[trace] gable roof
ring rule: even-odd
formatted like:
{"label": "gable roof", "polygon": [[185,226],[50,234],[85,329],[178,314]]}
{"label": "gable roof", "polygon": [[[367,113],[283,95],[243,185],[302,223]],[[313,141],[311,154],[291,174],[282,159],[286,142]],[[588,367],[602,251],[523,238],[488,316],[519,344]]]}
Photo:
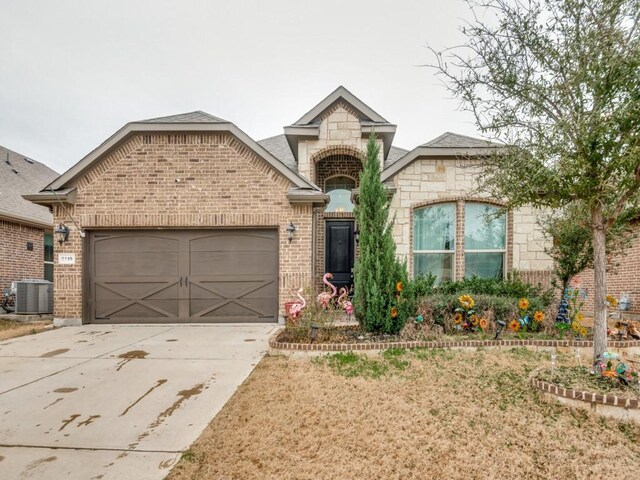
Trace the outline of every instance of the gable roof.
{"label": "gable roof", "polygon": [[493,153],[496,149],[505,148],[505,145],[450,132],[445,133],[428,142],[417,147],[404,155],[391,164],[385,164],[385,167],[381,174],[382,181],[386,181],[405,168],[418,158],[423,157],[465,157],[474,156],[479,157]]}
{"label": "gable roof", "polygon": [[350,105],[357,112],[363,138],[374,132],[382,138],[385,159],[389,154],[397,126],[391,123],[354,95],[343,86],[340,86],[290,126],[284,126],[285,135],[295,160],[298,161],[298,144],[300,139],[319,139],[320,127],[320,117],[338,102],[343,101]]}
{"label": "gable roof", "polygon": [[24,223],[52,228],[53,222],[53,217],[48,208],[34,204],[24,199],[22,195],[35,193],[56,178],[58,174],[47,166],[30,158],[1,146],[0,147],[0,217]]}
{"label": "gable roof", "polygon": [[342,99],[358,111],[362,116],[362,120],[378,123],[389,123],[388,121],[354,95],[343,86],[339,86],[319,103],[297,120],[293,125],[307,125],[316,122],[320,116],[338,100]]}
{"label": "gable roof", "polygon": [[174,123],[228,123],[227,121],[202,111],[194,111],[175,115],[160,117],[139,121],[135,123],[163,123],[167,124]]}
{"label": "gable roof", "polygon": [[503,147],[504,145],[472,137],[451,132],[445,132],[439,136],[420,146],[425,147],[462,148],[490,148]]}
{"label": "gable roof", "polygon": [[[68,170],[44,188],[40,193],[43,203],[48,203],[52,190],[62,190],[72,187],[75,180],[86,172],[94,163],[98,161],[106,154],[124,142],[135,133],[155,132],[229,132],[248,147],[252,151],[263,159],[292,182],[295,187],[306,189],[319,190],[317,187],[294,171],[232,123],[201,111],[197,111],[172,116],[156,118],[128,123]],[[29,200],[38,202],[37,196],[31,195]]]}

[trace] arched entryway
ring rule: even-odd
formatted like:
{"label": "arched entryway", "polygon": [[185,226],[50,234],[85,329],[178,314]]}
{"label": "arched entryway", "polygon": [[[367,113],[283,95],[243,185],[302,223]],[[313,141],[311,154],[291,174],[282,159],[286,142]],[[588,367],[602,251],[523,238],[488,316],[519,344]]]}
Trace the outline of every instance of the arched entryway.
{"label": "arched entryway", "polygon": [[316,226],[315,272],[316,286],[322,288],[322,277],[324,273],[331,272],[334,277],[333,282],[338,288],[345,287],[349,289],[353,286],[353,266],[356,254],[354,206],[351,199],[353,190],[358,188],[360,172],[362,171],[364,155],[361,151],[351,147],[334,147],[321,152],[312,158],[312,169],[315,182],[330,197],[330,201],[324,210],[317,215]]}

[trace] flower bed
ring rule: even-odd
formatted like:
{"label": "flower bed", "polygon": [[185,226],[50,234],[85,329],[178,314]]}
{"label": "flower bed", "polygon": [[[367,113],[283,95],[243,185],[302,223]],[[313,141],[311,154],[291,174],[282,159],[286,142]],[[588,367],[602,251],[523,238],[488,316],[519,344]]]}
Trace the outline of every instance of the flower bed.
{"label": "flower bed", "polygon": [[[593,348],[593,341],[586,340],[538,338],[534,335],[529,338],[520,339],[513,337],[503,338],[496,340],[471,336],[448,336],[435,340],[404,340],[396,336],[365,336],[361,339],[357,337],[339,342],[334,338],[330,341],[314,343],[309,341],[301,342],[288,341],[281,331],[272,336],[269,342],[271,349],[281,351],[321,352],[360,351],[366,350],[373,351],[394,348],[474,348],[497,347],[514,347],[518,346],[533,347],[570,348],[580,348],[589,349]],[[640,353],[640,340],[623,340],[621,341],[609,341],[610,349],[637,349]]]}

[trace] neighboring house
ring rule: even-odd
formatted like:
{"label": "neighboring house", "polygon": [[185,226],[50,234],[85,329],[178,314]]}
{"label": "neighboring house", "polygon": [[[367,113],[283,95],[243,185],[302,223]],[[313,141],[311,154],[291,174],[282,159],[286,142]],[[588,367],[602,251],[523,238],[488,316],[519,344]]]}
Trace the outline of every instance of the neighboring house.
{"label": "neighboring house", "polygon": [[[320,286],[323,272],[332,272],[337,286],[351,286],[357,234],[352,199],[358,195],[358,182],[370,132],[375,132],[379,142],[382,177],[393,195],[391,212],[396,218],[394,233],[399,254],[406,258],[412,275],[433,271],[440,279],[460,279],[466,274],[500,277],[517,268],[526,280],[547,281],[552,263],[545,253],[532,209],[523,209],[490,221],[487,215],[502,203],[475,196],[472,191],[478,162],[500,145],[449,133],[409,151],[392,146],[396,127],[341,86],[291,125],[284,127],[284,134],[256,142],[230,122],[199,112],[129,123],[37,195],[26,196],[35,203],[53,206],[55,223],[65,222],[72,232],[59,251],[76,257],[56,267],[55,310],[56,318],[102,323],[127,322],[274,322],[283,315],[284,305],[301,286]],[[83,229],[83,238],[74,223]]]}
{"label": "neighboring house", "polygon": [[36,205],[24,199],[22,195],[37,192],[59,175],[43,164],[0,146],[0,290],[8,287],[12,281],[27,279],[45,279],[53,281],[53,217],[48,207]]}
{"label": "neighboring house", "polygon": [[[640,320],[640,222],[636,221],[633,226],[633,241],[623,253],[612,256],[611,261],[611,267],[606,275],[607,293],[619,299],[623,296],[630,300],[630,309],[624,312],[622,316],[636,320]],[[581,288],[586,295],[583,308],[587,315],[594,315],[594,273],[592,269],[587,269],[573,279],[572,285]]]}

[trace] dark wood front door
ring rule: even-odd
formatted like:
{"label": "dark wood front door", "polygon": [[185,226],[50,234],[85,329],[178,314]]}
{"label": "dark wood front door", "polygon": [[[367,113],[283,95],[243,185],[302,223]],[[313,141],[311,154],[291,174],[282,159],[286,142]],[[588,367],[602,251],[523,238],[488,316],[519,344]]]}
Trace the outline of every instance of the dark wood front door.
{"label": "dark wood front door", "polygon": [[276,230],[220,230],[216,231],[196,230],[188,231],[149,230],[133,231],[91,232],[89,244],[89,282],[88,301],[90,321],[96,323],[167,323],[276,322],[278,303],[278,234]]}
{"label": "dark wood front door", "polygon": [[350,220],[332,220],[326,222],[325,261],[325,271],[333,274],[333,278],[332,283],[339,289],[342,287],[351,288],[353,281],[353,271],[355,246],[354,231],[354,221]]}

